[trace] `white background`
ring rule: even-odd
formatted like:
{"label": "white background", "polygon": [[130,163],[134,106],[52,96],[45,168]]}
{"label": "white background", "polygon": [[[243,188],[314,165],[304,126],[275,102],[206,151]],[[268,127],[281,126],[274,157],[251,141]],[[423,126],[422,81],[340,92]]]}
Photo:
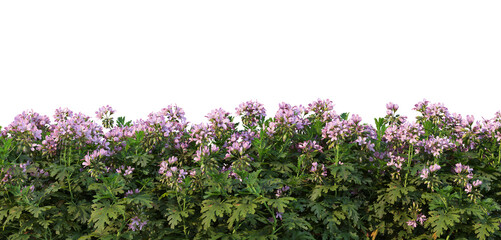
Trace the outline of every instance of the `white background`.
{"label": "white background", "polygon": [[0,1],[0,126],[6,126],[22,111],[31,109],[51,117],[57,107],[66,107],[93,117],[99,107],[109,104],[117,111],[116,115],[133,119],[146,118],[148,113],[158,111],[170,104],[176,104],[185,110],[189,122],[196,123],[205,121],[204,116],[213,109],[221,107],[233,114],[237,105],[248,100],[257,100],[265,105],[268,116],[274,116],[280,102],[307,105],[318,98],[334,100],[336,113],[348,112],[360,114],[365,122],[373,123],[373,118],[384,116],[386,103],[391,101],[400,105],[400,113],[412,117],[416,115],[410,108],[425,98],[433,102],[442,102],[453,112],[476,115],[476,119],[493,117],[495,112],[501,109],[501,1],[272,1],[207,1],[66,1]]}

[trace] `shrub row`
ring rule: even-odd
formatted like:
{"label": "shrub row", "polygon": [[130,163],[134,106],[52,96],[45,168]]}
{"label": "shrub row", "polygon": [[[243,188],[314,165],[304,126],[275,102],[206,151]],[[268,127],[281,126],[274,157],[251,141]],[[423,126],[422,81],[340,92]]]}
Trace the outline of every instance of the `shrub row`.
{"label": "shrub row", "polygon": [[57,109],[52,120],[32,111],[24,112],[0,132],[0,218],[2,239],[340,239],[499,239],[501,187],[501,112],[496,113],[494,118],[475,122],[474,117],[452,114],[441,104],[434,104],[424,100],[414,106],[420,114],[414,122],[396,113],[399,105],[388,103],[386,117],[375,119],[375,125],[362,124],[360,116],[347,113],[337,115],[330,100],[318,100],[306,106],[292,106],[283,102],[273,118],[267,118],[263,104],[251,101],[243,103],[236,108],[236,118],[221,108],[207,114],[208,123],[188,125],[182,109],[172,105],[148,116],[147,120],[125,121],[124,117],[113,118],[114,110],[107,105],[96,112],[98,122],[83,114],[64,109]]}

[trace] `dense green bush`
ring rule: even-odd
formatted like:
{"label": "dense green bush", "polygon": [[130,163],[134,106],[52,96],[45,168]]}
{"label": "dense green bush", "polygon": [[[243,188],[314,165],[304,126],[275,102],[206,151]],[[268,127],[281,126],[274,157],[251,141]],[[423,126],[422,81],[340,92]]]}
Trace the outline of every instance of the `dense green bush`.
{"label": "dense green bush", "polygon": [[330,101],[317,100],[306,107],[281,104],[274,118],[266,118],[263,106],[256,102],[242,103],[236,110],[240,122],[223,109],[216,109],[207,115],[208,123],[189,126],[180,107],[171,106],[149,115],[147,120],[128,122],[122,117],[113,119],[114,110],[107,106],[96,112],[102,126],[81,113],[76,114],[67,109],[57,109],[53,121],[32,111],[18,115],[13,123],[3,129],[0,139],[0,217],[1,239],[499,239],[501,187],[501,112],[492,119],[474,123],[473,117],[450,114],[443,105],[422,101],[414,108],[422,114],[413,123],[396,113],[398,105],[388,103],[386,117],[377,119],[375,126],[361,123],[359,115],[336,114]]}

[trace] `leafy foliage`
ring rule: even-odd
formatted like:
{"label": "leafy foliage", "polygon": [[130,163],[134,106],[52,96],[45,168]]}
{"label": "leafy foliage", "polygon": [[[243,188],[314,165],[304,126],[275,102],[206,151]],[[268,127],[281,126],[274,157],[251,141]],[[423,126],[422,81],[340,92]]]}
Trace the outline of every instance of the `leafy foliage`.
{"label": "leafy foliage", "polygon": [[236,109],[243,122],[236,123],[230,113],[218,108],[207,115],[208,123],[189,127],[182,110],[176,106],[170,106],[148,116],[147,120],[133,122],[121,117],[112,119],[113,110],[108,106],[101,108],[97,114],[102,126],[82,114],[75,114],[68,110],[58,110],[52,123],[45,117],[32,112],[23,113],[0,133],[0,239],[373,239],[501,239],[501,181],[501,116],[474,124],[472,119],[450,114],[442,105],[419,102],[415,108],[420,114],[413,123],[396,113],[398,106],[388,103],[386,117],[375,119],[375,127],[362,123],[359,116],[348,113],[336,114],[330,101],[317,100],[305,108],[282,103],[274,117],[266,119],[262,106],[256,102],[247,102]]}

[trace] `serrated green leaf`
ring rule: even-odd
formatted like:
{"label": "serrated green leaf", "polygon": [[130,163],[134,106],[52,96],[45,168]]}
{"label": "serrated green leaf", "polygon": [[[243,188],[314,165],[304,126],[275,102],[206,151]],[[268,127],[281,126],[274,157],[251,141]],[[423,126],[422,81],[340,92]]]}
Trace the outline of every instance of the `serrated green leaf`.
{"label": "serrated green leaf", "polygon": [[455,224],[460,222],[460,216],[456,213],[452,211],[450,212],[446,212],[442,210],[438,211],[431,211],[430,213],[431,217],[426,221],[427,225],[431,224],[438,238],[439,237],[444,233],[444,231],[454,226]]}
{"label": "serrated green leaf", "polygon": [[232,210],[232,214],[228,220],[228,229],[232,229],[234,224],[239,221],[246,218],[248,214],[254,214],[257,207],[257,205],[251,202],[246,199],[241,202],[239,202],[232,205],[235,207],[233,211]]}
{"label": "serrated green leaf", "polygon": [[286,229],[290,230],[297,229],[306,230],[310,230],[312,227],[310,223],[296,213],[294,212],[288,212],[283,214],[283,224]]}
{"label": "serrated green leaf", "polygon": [[483,223],[478,223],[473,226],[474,227],[477,238],[481,240],[485,240],[488,237],[493,233],[497,231],[499,231],[500,219],[491,217],[489,216],[486,221],[481,222]]}
{"label": "serrated green leaf", "polygon": [[137,204],[145,206],[148,208],[152,208],[153,207],[152,202],[153,204],[152,198],[150,195],[146,194],[133,194],[132,196],[128,196],[126,199],[127,203],[129,204],[134,203],[132,204]]}
{"label": "serrated green leaf", "polygon": [[54,206],[46,206],[42,207],[36,206],[29,206],[25,209],[29,212],[36,218],[38,218],[40,214],[49,209],[54,208]]}
{"label": "serrated green leaf", "polygon": [[310,201],[309,205],[308,205],[313,212],[316,216],[318,220],[323,220],[328,215],[328,211],[326,209],[323,205],[323,203],[311,202]]}
{"label": "serrated green leaf", "polygon": [[67,203],[68,207],[68,212],[72,217],[73,215],[72,219],[73,221],[77,220],[81,223],[83,224],[87,222],[89,220],[91,212],[91,207],[90,203],[84,200],[81,200],[76,204],[72,202]]}
{"label": "serrated green leaf", "polygon": [[274,199],[270,199],[267,201],[270,206],[271,204],[271,207],[276,208],[278,212],[285,212],[285,208],[289,203],[291,201],[295,200],[295,198],[289,197],[280,197],[282,198]]}
{"label": "serrated green leaf", "polygon": [[52,220],[40,219],[37,222],[45,229],[46,229],[50,226],[49,225],[53,223],[53,221]]}
{"label": "serrated green leaf", "polygon": [[202,214],[201,219],[202,217],[202,224],[204,229],[209,229],[210,227],[211,222],[215,222],[217,217],[223,217],[225,212],[226,213],[230,214],[231,212],[231,204],[223,202],[222,203],[220,199],[214,199],[210,200],[205,200],[202,202],[202,206],[203,205],[201,210]]}
{"label": "serrated green leaf", "polygon": [[93,210],[90,217],[89,222],[94,224],[98,231],[103,231],[105,227],[106,224],[110,225],[112,220],[116,219],[119,216],[125,213],[125,206],[120,204],[116,204],[110,205],[110,204],[106,202],[105,204],[97,203],[92,205]]}
{"label": "serrated green leaf", "polygon": [[9,213],[4,223],[4,226],[8,223],[15,219],[19,219],[24,209],[25,208],[21,206],[17,206],[15,207],[11,207],[13,208],[9,209]]}
{"label": "serrated green leaf", "polygon": [[137,165],[136,166],[144,167],[148,166],[150,162],[154,159],[154,156],[152,155],[147,154],[143,154],[141,155],[131,156],[132,160],[133,163]]}
{"label": "serrated green leaf", "polygon": [[171,228],[174,229],[182,220],[181,212],[177,209],[169,209],[166,214],[167,218],[168,221]]}

